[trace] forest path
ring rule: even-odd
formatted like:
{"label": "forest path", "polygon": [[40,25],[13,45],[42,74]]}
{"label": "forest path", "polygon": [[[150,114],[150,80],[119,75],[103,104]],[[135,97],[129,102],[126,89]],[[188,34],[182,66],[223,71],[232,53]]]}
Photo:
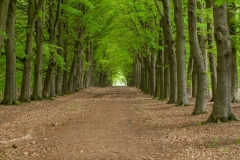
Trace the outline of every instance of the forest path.
{"label": "forest path", "polygon": [[[33,102],[22,104],[15,106],[4,106],[0,105],[0,160],[89,160],[95,160],[116,159],[129,160],[194,159],[198,160],[201,159],[240,159],[240,137],[239,122],[233,122],[203,125],[202,123],[206,120],[211,112],[212,103],[207,102],[207,109],[209,113],[196,116],[190,116],[194,106],[194,99],[191,99],[191,105],[184,107],[174,107],[174,104],[169,104],[150,97],[144,94],[138,89],[129,87],[107,87],[105,88],[88,88],[74,94],[70,95],[56,97],[54,100]],[[236,115],[240,115],[240,104],[233,104],[233,110]]]}
{"label": "forest path", "polygon": [[106,88],[92,88],[87,94],[91,97],[87,97],[94,102],[88,106],[88,112],[85,114],[80,114],[75,120],[70,122],[62,127],[58,127],[50,134],[51,143],[56,146],[52,149],[53,154],[45,158],[50,159],[54,157],[54,159],[113,159],[139,159],[146,158],[148,159],[156,157],[159,151],[157,149],[157,142],[153,140],[153,139],[150,127],[139,123],[141,121],[141,117],[135,113],[135,106],[139,101],[150,98],[148,96],[144,95],[136,89],[125,87],[110,87]]}

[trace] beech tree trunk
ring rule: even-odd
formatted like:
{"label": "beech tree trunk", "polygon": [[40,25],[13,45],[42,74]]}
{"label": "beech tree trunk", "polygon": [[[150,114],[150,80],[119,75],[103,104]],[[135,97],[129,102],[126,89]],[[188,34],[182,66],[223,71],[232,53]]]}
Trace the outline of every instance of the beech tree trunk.
{"label": "beech tree trunk", "polygon": [[[186,61],[185,63],[186,55],[186,50],[185,46],[186,46],[184,22],[182,10],[182,0],[178,0],[178,1],[175,0],[174,3],[174,20],[176,25],[177,31],[177,35],[176,39],[177,43],[176,45],[177,65],[177,99],[176,106],[182,106],[187,105],[189,104],[188,99],[187,88],[187,84],[186,65]],[[170,15],[169,17],[169,22],[170,20]],[[166,8],[166,6],[163,7]]]}
{"label": "beech tree trunk", "polygon": [[[27,34],[25,50],[25,56],[27,56],[23,59],[24,67],[22,79],[21,91],[20,96],[18,100],[21,102],[30,102],[30,89],[32,70],[33,52],[33,45],[35,26],[35,22],[37,15],[38,11],[35,5],[38,2],[35,0],[29,0],[28,3],[28,17]],[[39,2],[43,3],[43,0]],[[38,4],[41,5],[43,4]],[[41,9],[41,6],[40,7]]]}
{"label": "beech tree trunk", "polygon": [[[213,28],[213,23],[212,25],[211,20],[208,16],[207,23],[207,31],[208,47],[209,51],[208,54],[210,67],[211,77],[211,83],[212,97],[210,101],[213,102],[215,98],[216,88],[217,82],[217,78],[216,61],[216,57],[214,53],[212,52],[213,46],[213,32],[212,34]],[[206,0],[206,8],[208,9],[212,8],[212,1],[210,0]]]}
{"label": "beech tree trunk", "polygon": [[[44,84],[43,95],[44,98],[51,98],[55,96],[56,96],[56,91],[55,87],[56,87],[55,83],[56,77],[55,73],[56,69],[56,57],[54,54],[54,48],[51,47],[50,50],[51,58],[48,67]],[[57,44],[56,43],[56,36],[59,23],[60,19],[61,7],[61,0],[58,0],[57,3],[57,8],[56,17],[55,14],[55,2],[54,0],[50,0],[49,3],[49,26],[48,30],[49,38],[49,42],[53,45]]]}
{"label": "beech tree trunk", "polygon": [[[206,36],[205,36],[203,27],[198,27],[197,30],[199,46],[201,50],[202,55],[204,59],[204,65],[207,76],[206,74],[206,97],[209,97],[210,96],[209,92],[208,77],[208,59],[206,49]],[[197,3],[197,7],[199,11],[199,13],[197,17],[197,21],[200,25],[205,23],[204,21],[203,6],[203,2],[201,1],[196,1]]]}
{"label": "beech tree trunk", "polygon": [[76,40],[74,47],[75,51],[74,49],[74,56],[72,62],[71,68],[68,81],[68,93],[73,93],[75,92],[74,83],[76,76],[77,67],[78,63],[79,54],[81,45],[79,40]]}
{"label": "beech tree trunk", "polygon": [[1,0],[0,3],[0,52],[1,54],[1,50],[4,43],[4,37],[6,29],[6,24],[8,12],[9,2],[9,0]]}
{"label": "beech tree trunk", "polygon": [[227,15],[226,2],[219,6],[215,5],[214,2],[213,3],[214,26],[214,34],[217,46],[217,86],[215,98],[211,115],[210,116],[207,121],[208,122],[225,122],[229,120],[239,120],[233,113],[231,107],[231,81],[232,59],[232,52],[231,43],[228,25],[227,19]]}
{"label": "beech tree trunk", "polygon": [[187,78],[187,87],[188,97],[192,97],[192,89],[193,91],[192,84],[192,79],[193,75],[192,77],[193,71],[193,67],[194,63],[193,65],[193,59],[191,54],[191,50],[190,52],[188,65]]}
{"label": "beech tree trunk", "polygon": [[177,96],[177,70],[176,57],[174,45],[174,42],[172,34],[172,29],[170,17],[170,7],[169,0],[162,0],[164,11],[163,23],[164,27],[164,35],[166,48],[165,48],[169,59],[170,77],[170,95],[168,103],[170,104],[174,104],[176,102]]}
{"label": "beech tree trunk", "polygon": [[[63,94],[67,94],[68,90],[68,68],[67,70],[68,66],[68,58],[67,60],[68,54],[67,47],[68,43],[68,39],[65,38],[64,41],[63,52],[64,50],[63,56],[66,66],[66,68],[63,72],[63,83],[62,90]],[[65,33],[68,34],[68,33],[69,32]]]}
{"label": "beech tree trunk", "polygon": [[[64,30],[64,26],[63,21],[64,20],[60,19],[58,28],[59,32],[58,37],[58,46],[62,48],[57,50],[59,51],[58,52],[59,56],[63,58],[63,54],[64,52],[63,48],[64,44],[63,42]],[[63,86],[63,68],[59,66],[57,68],[56,83],[56,95],[61,95],[64,93],[62,92]],[[61,13],[62,16],[64,13],[62,8]],[[63,3],[65,2],[62,0],[62,4]]]}
{"label": "beech tree trunk", "polygon": [[206,86],[207,88],[206,80],[206,76],[205,63],[204,56],[203,56],[199,45],[197,33],[197,28],[196,9],[196,0],[188,0],[188,23],[189,35],[190,47],[193,52],[192,53],[196,66],[197,74],[197,93],[195,105],[194,110],[192,114],[195,115],[199,114],[206,113],[206,93],[207,91]]}
{"label": "beech tree trunk", "polygon": [[83,88],[83,79],[84,63],[84,49],[81,49],[80,52],[80,56],[79,54],[78,61],[76,75],[75,91],[78,91]]}
{"label": "beech tree trunk", "polygon": [[91,42],[88,42],[88,46],[86,52],[87,50],[86,55],[87,66],[84,74],[84,87],[86,88],[90,87],[91,79],[92,70],[93,58],[92,46]]}
{"label": "beech tree trunk", "polygon": [[[37,46],[36,55],[35,65],[34,78],[33,92],[31,98],[31,100],[41,100],[42,98],[42,82],[43,66],[43,62],[44,44],[44,28],[45,14],[43,14],[42,15],[42,17],[38,17],[36,21],[36,42]],[[44,3],[42,8],[43,9],[41,9],[43,13],[45,12],[45,10]]]}
{"label": "beech tree trunk", "polygon": [[7,36],[5,48],[6,54],[6,65],[5,86],[4,97],[2,103],[3,104],[14,104],[17,102],[16,93],[16,62],[15,43],[15,32],[16,12],[16,6],[17,0],[10,0],[9,4],[7,20],[6,27],[6,32]]}
{"label": "beech tree trunk", "polygon": [[236,44],[234,39],[236,35],[236,7],[234,3],[230,4],[229,3],[228,12],[228,21],[230,36],[233,36],[231,37],[232,47],[232,73],[231,90],[232,102],[234,103],[239,102],[238,93],[238,74],[237,57],[237,53]]}

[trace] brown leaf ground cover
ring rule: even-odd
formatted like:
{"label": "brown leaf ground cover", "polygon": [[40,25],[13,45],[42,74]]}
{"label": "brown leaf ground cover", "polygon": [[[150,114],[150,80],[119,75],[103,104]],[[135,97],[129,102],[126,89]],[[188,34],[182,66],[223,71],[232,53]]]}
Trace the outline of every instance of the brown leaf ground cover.
{"label": "brown leaf ground cover", "polygon": [[[90,160],[101,159],[124,159],[139,160],[146,159],[150,160],[167,159],[191,159],[204,160],[208,159],[229,160],[235,160],[240,159],[240,122],[232,122],[216,124],[202,124],[208,118],[213,104],[209,102],[207,106],[209,113],[195,116],[190,115],[193,109],[193,105],[194,99],[191,99],[191,105],[183,107],[175,107],[164,102],[153,99],[148,96],[143,94],[137,88],[123,87],[108,87],[106,88],[88,88],[75,94],[56,98],[50,101],[33,102],[14,106],[0,106],[0,160],[13,160],[17,159],[26,160],[79,160],[86,159]],[[240,116],[240,108],[239,104],[233,104],[233,111]]]}

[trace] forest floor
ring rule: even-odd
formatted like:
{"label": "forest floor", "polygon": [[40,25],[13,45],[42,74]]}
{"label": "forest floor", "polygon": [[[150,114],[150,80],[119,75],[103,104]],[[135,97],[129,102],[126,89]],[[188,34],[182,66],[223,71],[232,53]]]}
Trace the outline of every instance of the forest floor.
{"label": "forest floor", "polygon": [[[88,160],[115,159],[144,160],[175,159],[179,160],[188,159],[204,160],[208,159],[227,160],[235,160],[240,159],[240,122],[232,122],[216,124],[204,124],[211,112],[212,103],[208,102],[207,105],[208,114],[193,116],[191,114],[194,104],[194,99],[191,99],[191,106],[176,107],[143,94],[139,89],[127,87],[108,87],[106,88],[88,88],[74,94],[55,98],[54,100],[27,103],[14,106],[0,106],[0,160],[14,160],[18,159],[25,160]],[[236,115],[240,115],[240,104],[233,104],[233,110]]]}

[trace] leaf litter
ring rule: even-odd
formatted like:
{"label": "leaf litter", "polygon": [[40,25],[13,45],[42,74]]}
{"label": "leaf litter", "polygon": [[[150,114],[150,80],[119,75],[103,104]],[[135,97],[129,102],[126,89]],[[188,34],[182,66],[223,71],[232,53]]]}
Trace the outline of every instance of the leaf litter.
{"label": "leaf litter", "polygon": [[[194,159],[240,159],[240,126],[239,122],[232,122],[216,124],[204,124],[211,112],[213,102],[207,102],[207,107],[208,113],[195,116],[191,115],[194,105],[195,99],[190,99],[191,106],[178,107],[145,95],[139,89],[128,87],[117,87],[95,88],[94,87],[83,90],[72,95],[57,97],[52,100],[27,103],[14,106],[0,106],[0,160],[17,159],[47,159],[108,159]],[[239,104],[232,104],[233,110],[236,115],[240,115],[240,109]]]}

